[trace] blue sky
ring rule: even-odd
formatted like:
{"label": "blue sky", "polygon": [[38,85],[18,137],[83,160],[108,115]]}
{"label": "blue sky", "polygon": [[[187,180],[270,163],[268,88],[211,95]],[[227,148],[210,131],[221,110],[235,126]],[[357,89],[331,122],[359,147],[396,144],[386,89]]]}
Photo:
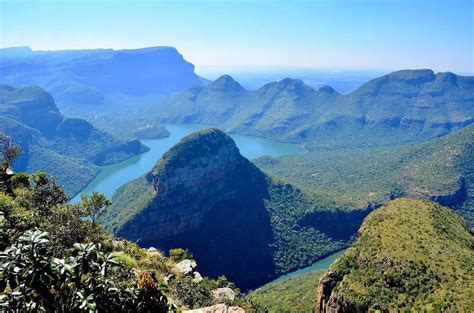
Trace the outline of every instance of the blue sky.
{"label": "blue sky", "polygon": [[237,0],[207,1],[188,0],[160,1],[108,1],[0,0],[0,47],[27,45],[37,50],[90,48],[134,48],[159,45],[174,46],[199,69],[231,68],[236,69],[314,68],[373,69],[431,68],[437,71],[474,72],[474,26],[473,21],[474,5],[472,0],[371,0],[272,1],[268,0],[252,1]]}

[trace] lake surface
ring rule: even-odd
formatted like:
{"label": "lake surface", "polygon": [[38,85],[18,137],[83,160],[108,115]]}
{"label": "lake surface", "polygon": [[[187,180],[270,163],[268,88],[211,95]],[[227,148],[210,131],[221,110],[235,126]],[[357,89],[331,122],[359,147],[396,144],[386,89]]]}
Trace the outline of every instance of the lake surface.
{"label": "lake surface", "polygon": [[296,276],[317,270],[327,270],[334,261],[346,251],[344,250],[333,254],[312,264],[313,265],[291,272],[283,275],[279,277],[271,282],[269,283],[274,283],[284,281],[294,276]]}
{"label": "lake surface", "polygon": [[[102,167],[99,173],[71,202],[76,203],[80,201],[80,194],[96,191],[105,194],[110,200],[118,188],[130,181],[150,171],[163,154],[168,150],[182,138],[196,131],[210,127],[205,125],[185,124],[169,124],[165,127],[171,132],[170,137],[162,139],[151,139],[141,140],[142,143],[150,148],[150,151],[141,154],[119,163]],[[231,134],[242,155],[249,159],[253,159],[264,155],[275,156],[279,156],[304,153],[305,149],[301,145],[282,143],[256,137]]]}

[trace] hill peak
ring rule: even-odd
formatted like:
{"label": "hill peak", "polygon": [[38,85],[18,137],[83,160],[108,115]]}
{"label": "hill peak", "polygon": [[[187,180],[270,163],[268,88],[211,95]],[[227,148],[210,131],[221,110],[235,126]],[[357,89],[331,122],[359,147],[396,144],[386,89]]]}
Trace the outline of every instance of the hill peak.
{"label": "hill peak", "polygon": [[334,312],[343,307],[350,311],[402,311],[409,308],[427,312],[431,308],[438,308],[441,312],[472,307],[472,296],[465,286],[472,285],[473,281],[471,260],[474,256],[472,248],[473,238],[462,218],[447,208],[426,200],[398,199],[388,203],[368,216],[359,230],[357,242],[342,255],[331,267],[329,271],[320,281],[318,293],[318,312]]}
{"label": "hill peak", "polygon": [[306,86],[306,84],[302,81],[304,80],[299,79],[295,79],[287,77],[279,81],[278,84],[286,87],[299,86]]}
{"label": "hill peak", "polygon": [[245,90],[240,84],[229,75],[226,74],[221,76],[210,84],[209,86],[214,89],[225,90],[230,90],[241,91]]}
{"label": "hill peak", "polygon": [[268,83],[260,88],[259,90],[265,92],[269,91],[274,92],[285,92],[291,95],[298,96],[305,94],[310,94],[314,93],[314,89],[304,83],[304,81],[300,79],[285,78],[279,81]]}
{"label": "hill peak", "polygon": [[402,70],[390,73],[387,76],[389,80],[402,81],[411,84],[420,84],[428,82],[435,80],[436,76],[434,72],[430,69],[416,69],[414,70]]}
{"label": "hill peak", "polygon": [[1,107],[9,105],[17,106],[17,110],[23,111],[23,114],[29,115],[33,111],[39,110],[44,111],[43,119],[45,119],[47,114],[53,112],[60,114],[52,96],[42,88],[37,86],[27,86],[18,88],[7,85],[0,85],[0,97]]}
{"label": "hill peak", "polygon": [[203,159],[207,158],[211,155],[215,155],[225,150],[225,155],[221,156],[227,158],[231,157],[235,160],[235,156],[241,156],[238,149],[231,137],[224,132],[216,128],[209,128],[191,134],[181,139],[180,141],[164,154],[152,171],[152,175],[158,175],[161,171],[186,165],[198,159]]}
{"label": "hill peak", "polygon": [[29,46],[20,46],[18,47],[17,47],[0,48],[0,57],[7,58],[21,57],[30,55],[33,51],[32,50]]}
{"label": "hill peak", "polygon": [[321,87],[318,90],[319,93],[336,94],[338,93],[333,89],[334,88],[328,85],[326,85]]}

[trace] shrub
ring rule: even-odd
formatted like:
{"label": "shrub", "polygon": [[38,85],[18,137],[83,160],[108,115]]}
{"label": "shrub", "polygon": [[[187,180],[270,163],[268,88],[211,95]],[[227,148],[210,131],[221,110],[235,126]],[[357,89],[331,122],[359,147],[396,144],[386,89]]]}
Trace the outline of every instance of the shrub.
{"label": "shrub", "polygon": [[188,249],[177,248],[175,249],[171,249],[169,252],[169,253],[171,260],[175,262],[179,262],[186,259],[191,259],[195,258],[193,256]]}
{"label": "shrub", "polygon": [[1,265],[3,275],[1,279],[2,293],[8,287],[11,291],[3,295],[0,299],[0,308],[9,311],[45,311],[78,312],[82,311],[95,312],[125,312],[129,311],[142,312],[166,312],[173,308],[168,306],[166,298],[159,289],[154,278],[144,280],[141,276],[138,284],[133,284],[133,276],[131,272],[121,267],[116,258],[113,254],[102,253],[100,245],[88,244],[74,244],[75,255],[65,259],[55,258],[50,251],[50,242],[47,233],[37,230],[28,230],[0,255]]}

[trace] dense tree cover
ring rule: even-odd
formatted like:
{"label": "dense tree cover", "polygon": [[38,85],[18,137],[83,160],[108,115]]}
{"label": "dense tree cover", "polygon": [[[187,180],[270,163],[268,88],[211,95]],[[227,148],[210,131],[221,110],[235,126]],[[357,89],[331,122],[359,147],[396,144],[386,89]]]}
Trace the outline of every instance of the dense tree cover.
{"label": "dense tree cover", "polygon": [[[38,312],[158,312],[176,311],[178,307],[167,303],[171,297],[179,307],[196,307],[202,304],[213,303],[211,289],[221,285],[232,286],[225,278],[216,281],[205,278],[202,283],[192,281],[175,270],[176,263],[185,258],[192,258],[192,254],[186,249],[171,250],[169,258],[159,251],[150,251],[140,248],[136,243],[115,239],[103,231],[97,220],[101,213],[110,203],[104,196],[97,193],[82,196],[82,202],[74,205],[68,202],[69,198],[62,187],[44,172],[30,175],[11,171],[11,163],[20,151],[6,137],[1,137],[0,165],[2,172],[0,179],[0,251],[0,309],[5,311]],[[257,307],[239,297],[234,303],[252,310]],[[193,290],[192,295],[182,291]],[[166,285],[165,276],[170,285]]]}
{"label": "dense tree cover", "polygon": [[359,237],[356,243],[343,254],[331,267],[321,282],[325,286],[320,289],[319,309],[322,309],[321,302],[326,304],[326,311],[335,304],[347,304],[348,308],[359,307],[363,310],[402,311],[408,310],[442,312],[466,312],[474,306],[474,298],[473,289],[469,287],[474,285],[474,254],[473,250],[474,238],[464,220],[450,209],[425,200],[397,199],[370,214],[365,220],[358,233]]}
{"label": "dense tree cover", "polygon": [[265,157],[254,160],[257,165],[269,174],[289,182],[315,195],[322,205],[349,207],[365,207],[369,204],[378,205],[392,198],[404,196],[427,198],[453,208],[472,224],[474,220],[473,208],[474,182],[474,126],[468,126],[439,139],[407,146],[394,148],[350,149],[312,153],[277,158]]}
{"label": "dense tree cover", "polygon": [[100,244],[74,244],[74,251],[71,256],[66,259],[54,257],[49,245],[48,233],[37,230],[27,230],[13,244],[2,253],[1,260],[3,286],[10,289],[1,299],[0,307],[7,310],[62,312],[127,312],[131,311],[140,312],[165,312],[173,308],[168,306],[166,297],[158,287],[154,278],[142,282],[149,273],[145,272],[141,273],[138,283],[134,282],[132,273],[121,265],[113,254],[103,252]]}

